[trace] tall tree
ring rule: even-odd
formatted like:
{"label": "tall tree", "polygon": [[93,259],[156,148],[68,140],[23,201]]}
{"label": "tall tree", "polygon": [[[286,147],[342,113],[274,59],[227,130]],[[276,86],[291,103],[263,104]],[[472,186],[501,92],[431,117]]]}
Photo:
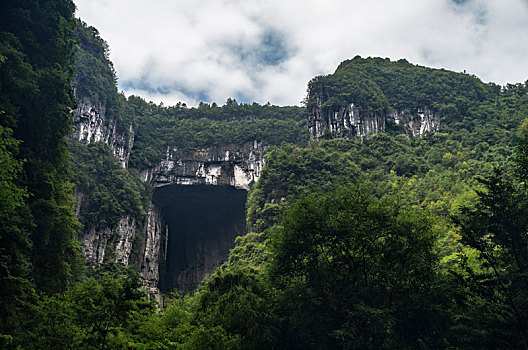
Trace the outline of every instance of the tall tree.
{"label": "tall tree", "polygon": [[33,0],[23,1],[8,0],[0,2],[0,55],[6,59],[0,67],[0,106],[11,118],[2,118],[1,126],[12,128],[14,139],[20,141],[19,152],[16,159],[25,160],[21,174],[16,180],[16,185],[27,189],[29,195],[26,200],[28,211],[23,219],[32,243],[32,250],[29,258],[32,264],[32,275],[38,288],[44,291],[53,292],[63,289],[68,282],[72,280],[74,271],[79,265],[79,249],[75,239],[77,224],[73,215],[71,187],[68,183],[68,173],[69,169],[66,136],[70,131],[70,111],[74,104],[71,82],[73,74],[72,64],[75,41],[73,35],[75,6],[71,0]]}
{"label": "tall tree", "polygon": [[438,310],[434,311],[433,288],[436,260],[433,248],[435,242],[430,221],[425,216],[414,213],[395,203],[388,203],[377,199],[362,188],[351,187],[326,194],[309,195],[297,201],[287,212],[280,227],[272,238],[274,255],[272,265],[274,278],[283,291],[283,307],[288,320],[283,339],[287,340],[290,348],[356,348],[369,349],[417,347],[420,339],[435,348],[442,339],[434,322]]}
{"label": "tall tree", "polygon": [[528,196],[526,184],[526,159],[528,159],[527,139],[526,135],[517,148],[516,167],[517,173],[514,175],[505,173],[504,169],[497,169],[494,174],[482,180],[486,190],[478,192],[478,199],[474,207],[464,207],[456,221],[461,230],[462,242],[475,249],[478,253],[479,267],[466,265],[467,272],[464,276],[468,293],[466,315],[460,319],[469,321],[458,326],[467,332],[462,335],[469,347],[482,348],[497,348],[528,349]]}

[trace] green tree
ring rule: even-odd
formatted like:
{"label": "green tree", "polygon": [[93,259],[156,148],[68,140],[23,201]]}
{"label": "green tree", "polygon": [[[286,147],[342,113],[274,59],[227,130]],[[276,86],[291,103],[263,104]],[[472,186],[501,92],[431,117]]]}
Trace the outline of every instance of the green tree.
{"label": "green tree", "polygon": [[71,86],[74,39],[73,35],[75,6],[71,0],[41,0],[21,1],[7,0],[0,3],[0,56],[5,57],[4,62],[0,67],[0,107],[9,117],[2,120],[2,126],[13,129],[13,138],[20,141],[17,160],[25,160],[21,174],[16,178],[16,185],[27,190],[29,195],[25,201],[28,210],[19,219],[27,233],[19,233],[21,237],[28,233],[32,244],[32,249],[27,259],[31,262],[32,276],[38,288],[50,292],[61,290],[73,279],[80,264],[80,251],[75,236],[78,225],[73,214],[72,188],[68,183],[69,166],[66,138],[71,129],[70,110],[74,106],[73,93]]}
{"label": "green tree", "polygon": [[275,342],[277,333],[276,328],[278,321],[272,302],[273,290],[265,277],[252,269],[236,266],[230,266],[219,270],[209,279],[205,281],[204,285],[195,297],[195,318],[193,322],[203,326],[207,329],[214,329],[218,327],[224,330],[233,343],[234,348],[241,349],[270,349]]}
{"label": "green tree", "polygon": [[53,295],[43,295],[39,301],[34,307],[24,326],[29,332],[24,334],[19,345],[24,349],[122,349],[126,347],[131,339],[131,335],[134,331],[130,326],[137,326],[136,319],[143,321],[155,311],[153,302],[149,301],[137,274],[106,274],[86,279],[77,283],[65,293]]}
{"label": "green tree", "polygon": [[[503,170],[497,169],[494,174],[482,180],[485,190],[479,191],[475,206],[463,208],[455,222],[460,226],[461,241],[478,252],[477,261],[480,263],[476,266],[461,261],[467,273],[461,275],[466,285],[468,293],[465,308],[458,312],[464,315],[458,318],[459,322],[457,328],[464,330],[459,336],[470,348],[499,348],[526,349],[528,344],[528,197],[525,187],[506,175]],[[526,158],[524,143],[519,148],[521,161]],[[522,161],[518,165],[522,171]],[[522,172],[520,176],[524,177],[526,173]]]}
{"label": "green tree", "polygon": [[435,308],[435,297],[434,286],[437,262],[437,257],[433,251],[435,239],[430,221],[425,216],[409,210],[397,203],[378,200],[361,187],[341,188],[328,194],[318,193],[301,198],[290,207],[272,237],[272,277],[282,291],[282,307],[287,319],[281,338],[285,341],[284,348],[356,348],[371,349],[416,348],[422,341],[435,348],[441,340],[441,312]]}
{"label": "green tree", "polygon": [[[32,286],[30,274],[30,262],[28,258],[31,247],[31,243],[28,233],[28,228],[22,219],[28,216],[26,203],[27,193],[26,189],[17,184],[16,178],[22,173],[22,161],[16,158],[19,142],[13,138],[11,129],[0,126],[0,253],[0,294],[0,313],[2,317],[0,324],[0,347],[8,344],[2,344],[2,333],[12,333],[19,325],[16,320],[19,313],[24,311],[24,307]],[[0,118],[6,117],[0,110]]]}

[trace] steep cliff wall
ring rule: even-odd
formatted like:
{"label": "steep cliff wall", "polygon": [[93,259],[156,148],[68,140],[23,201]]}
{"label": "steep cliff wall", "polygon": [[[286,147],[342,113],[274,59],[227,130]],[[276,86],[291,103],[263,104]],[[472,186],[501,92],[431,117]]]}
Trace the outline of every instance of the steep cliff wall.
{"label": "steep cliff wall", "polygon": [[104,261],[113,261],[124,266],[128,266],[132,248],[132,244],[136,230],[136,220],[127,216],[120,219],[117,224],[109,226],[104,225],[100,227],[94,227],[84,233],[81,239],[81,243],[87,260],[87,264],[93,266],[103,264]]}
{"label": "steep cliff wall", "polygon": [[411,136],[421,136],[428,132],[449,129],[453,124],[458,123],[468,115],[468,104],[485,100],[497,92],[497,87],[490,84],[484,84],[474,76],[415,65],[404,60],[392,61],[387,58],[363,58],[357,56],[352,59],[344,61],[338,66],[334,73],[313,78],[308,85],[308,96],[306,102],[308,113],[308,126],[311,139],[359,136],[360,137],[385,131],[398,131]]}
{"label": "steep cliff wall", "polygon": [[102,141],[108,145],[112,150],[115,156],[121,163],[125,169],[128,165],[128,161],[130,157],[130,150],[132,149],[134,141],[134,130],[132,125],[124,126],[123,129],[128,129],[128,132],[118,132],[117,120],[112,116],[107,114],[106,106],[102,104],[97,104],[87,98],[82,97],[78,97],[77,100],[78,107],[73,111],[73,120],[71,138],[85,144]]}
{"label": "steep cliff wall", "polygon": [[[114,156],[119,162],[126,170],[134,140],[134,131],[132,125],[121,129],[129,132],[119,132],[118,123],[115,117],[108,114],[105,105],[95,103],[88,98],[78,97],[77,102],[78,106],[73,112],[73,119],[71,139],[86,145],[95,142],[103,142],[108,145]],[[117,223],[105,224],[91,223],[90,227],[82,232],[80,236],[80,241],[89,265],[98,265],[111,261],[128,267],[132,244],[136,231],[141,229],[135,217],[126,214],[118,219]],[[87,203],[93,193],[83,193],[81,187],[87,187],[80,184],[76,190],[75,197],[77,205],[76,210],[76,216],[80,219],[81,207]]]}
{"label": "steep cliff wall", "polygon": [[139,173],[142,180],[153,185],[153,208],[149,213],[145,230],[145,246],[141,266],[141,274],[147,288],[156,295],[160,295],[160,286],[163,293],[175,289],[193,291],[203,279],[208,276],[227,259],[229,251],[233,246],[236,237],[245,233],[245,207],[246,193],[250,188],[251,183],[257,181],[264,163],[265,148],[261,142],[255,141],[240,146],[232,145],[221,145],[190,152],[168,147],[164,158],[155,166]]}
{"label": "steep cliff wall", "polygon": [[162,254],[165,255],[166,251],[162,243],[167,241],[168,227],[163,221],[160,207],[155,206],[149,211],[145,229],[144,242],[141,256],[140,273],[144,284],[146,288],[150,293],[154,294],[157,300],[161,300],[161,294],[158,287],[159,277],[159,267]]}
{"label": "steep cliff wall", "polygon": [[311,139],[319,139],[325,137],[335,138],[356,136],[361,137],[386,131],[386,126],[388,122],[392,122],[397,125],[401,126],[403,131],[410,136],[419,136],[431,131],[437,131],[440,126],[440,116],[427,107],[416,109],[404,108],[399,110],[391,108],[389,112],[384,114],[374,113],[363,113],[359,107],[354,103],[350,103],[338,108],[332,107],[323,107],[324,101],[321,96],[314,96],[313,98],[316,102],[309,111],[308,120],[308,128]]}
{"label": "steep cliff wall", "polygon": [[155,166],[141,172],[140,176],[143,181],[151,183],[155,188],[171,184],[184,185],[199,185],[197,184],[230,186],[240,189],[249,190],[251,182],[256,182],[264,165],[265,148],[262,143],[256,141],[246,143],[241,146],[233,145],[222,145],[210,147],[195,151],[183,151],[168,146],[165,157]]}

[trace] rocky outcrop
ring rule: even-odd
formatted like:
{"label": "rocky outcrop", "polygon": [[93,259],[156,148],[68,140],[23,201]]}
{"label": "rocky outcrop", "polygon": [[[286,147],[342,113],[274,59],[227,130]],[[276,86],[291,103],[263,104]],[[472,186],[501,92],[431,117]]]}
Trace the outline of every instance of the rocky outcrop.
{"label": "rocky outcrop", "polygon": [[385,131],[387,123],[391,121],[398,125],[400,125],[405,133],[410,136],[419,136],[431,131],[437,131],[440,126],[440,116],[427,107],[419,109],[392,109],[386,114],[382,114],[362,113],[360,107],[353,103],[347,104],[339,108],[323,108],[323,101],[321,97],[314,97],[315,102],[309,111],[308,120],[308,128],[311,139],[332,138],[363,137]]}
{"label": "rocky outcrop", "polygon": [[[245,233],[244,204],[240,205],[241,216],[231,219],[233,203],[241,201],[232,199],[241,195],[229,193],[228,188],[249,191],[250,185],[258,180],[264,163],[265,148],[262,143],[255,141],[241,145],[219,145],[193,151],[186,151],[173,147],[168,147],[164,158],[155,166],[141,172],[140,176],[143,181],[151,183],[154,189],[154,201],[153,208],[149,213],[145,229],[143,256],[140,268],[140,273],[148,290],[159,298],[160,265],[165,266],[164,272],[166,289],[177,288],[189,291],[195,289],[200,281],[209,275],[226,260],[229,250],[233,246],[235,237]],[[208,216],[215,217],[216,225],[205,227],[203,218]],[[199,190],[193,195],[189,191],[177,190],[182,186],[193,186]],[[217,191],[207,192],[209,186],[227,189],[221,195]],[[171,190],[160,195],[162,188],[168,187],[177,186]],[[178,221],[180,217],[186,220],[196,220],[194,224],[187,222],[183,223]],[[168,250],[175,252],[178,257],[168,257]],[[225,214],[219,216],[218,211],[226,210],[230,208]],[[185,204],[187,199],[196,202],[193,204]],[[202,225],[202,231],[192,231]],[[244,193],[242,203],[246,203]],[[182,232],[177,229],[186,227]],[[202,204],[196,204],[199,199]]]}
{"label": "rocky outcrop", "polygon": [[[170,217],[175,215],[179,217],[183,215],[162,207],[157,203],[153,203],[145,222],[140,223],[128,216],[120,219],[116,225],[108,226],[95,226],[83,233],[80,239],[89,265],[94,266],[110,261],[126,266],[130,264],[132,259],[136,261],[146,289],[160,301],[160,266],[164,266],[169,262],[182,270],[167,278],[167,284],[170,288],[183,286],[186,291],[194,290],[203,278],[208,276],[227,259],[228,252],[234,243],[234,237],[245,233],[244,214],[245,192],[249,190],[252,183],[257,181],[264,164],[265,147],[258,140],[242,145],[219,145],[193,151],[187,151],[168,146],[164,157],[154,166],[141,172],[140,176],[143,181],[151,184],[155,189],[167,186],[209,186],[241,189],[244,194],[237,223],[228,222],[216,225],[226,227],[220,234],[215,226],[197,233],[193,244],[189,238],[184,254],[185,258],[182,266],[167,258],[169,245],[184,233],[175,233],[169,238],[169,225],[174,228],[179,224]],[[133,144],[133,129],[127,135],[118,133],[115,119],[108,115],[105,106],[95,104],[85,99],[81,99],[74,113],[74,118],[72,138],[85,144],[101,141],[107,143],[112,149],[117,159],[126,167]],[[76,212],[79,216],[81,206],[89,194],[76,192]],[[138,256],[131,257],[133,240],[137,245]],[[230,208],[228,204],[223,203],[214,208],[221,207]],[[217,232],[212,236],[207,236],[207,232]],[[207,196],[202,198],[204,204],[208,201]],[[188,237],[195,238],[187,229]],[[227,213],[223,217],[229,217],[232,213]],[[217,222],[222,220],[217,217]]]}
{"label": "rocky outcrop", "polygon": [[[90,99],[77,97],[78,108],[73,111],[72,131],[70,138],[85,144],[96,142],[104,142],[111,148],[115,156],[125,169],[127,166],[134,139],[134,131],[131,124],[128,128],[128,132],[119,132],[116,119],[107,113],[106,105],[93,103]],[[115,225],[96,225],[83,232],[80,238],[81,244],[85,254],[88,265],[95,266],[111,261],[128,267],[132,249],[132,245],[136,232],[140,228],[136,220],[128,215],[119,219]],[[79,217],[84,200],[91,195],[76,190],[75,195],[76,209],[75,207],[76,216]]]}
{"label": "rocky outcrop", "polygon": [[163,222],[160,209],[155,207],[149,211],[147,221],[145,227],[145,234],[143,252],[140,267],[140,273],[144,284],[148,292],[152,293],[158,301],[161,300],[161,294],[158,288],[159,274],[159,264],[161,260],[161,255],[166,256],[166,246],[162,247],[161,245],[162,241],[167,243],[168,227]]}
{"label": "rocky outcrop", "polygon": [[136,220],[127,216],[119,220],[116,225],[99,227],[93,227],[83,234],[81,238],[81,245],[84,251],[88,265],[94,266],[103,264],[103,262],[110,261],[127,266],[131,255],[132,245],[136,230]]}
{"label": "rocky outcrop", "polygon": [[77,98],[78,107],[73,112],[73,122],[72,126],[73,130],[70,137],[85,144],[102,141],[109,145],[113,151],[115,156],[121,163],[125,169],[128,165],[129,159],[134,140],[134,131],[132,125],[122,127],[128,132],[118,132],[118,126],[115,118],[107,114],[106,106],[102,104],[95,104],[90,99],[84,98]]}
{"label": "rocky outcrop", "polygon": [[210,147],[195,151],[185,151],[172,147],[167,147],[165,158],[160,163],[153,167],[142,171],[140,175],[143,181],[151,183],[155,188],[171,184],[186,185],[224,185],[246,190],[250,190],[250,184],[257,181],[264,164],[265,147],[258,140],[241,146],[231,145],[222,145]]}
{"label": "rocky outcrop", "polygon": [[424,107],[416,110],[407,109],[397,110],[392,109],[386,118],[390,118],[397,124],[403,126],[404,131],[410,136],[421,136],[428,132],[438,131],[440,126],[440,116],[428,108]]}

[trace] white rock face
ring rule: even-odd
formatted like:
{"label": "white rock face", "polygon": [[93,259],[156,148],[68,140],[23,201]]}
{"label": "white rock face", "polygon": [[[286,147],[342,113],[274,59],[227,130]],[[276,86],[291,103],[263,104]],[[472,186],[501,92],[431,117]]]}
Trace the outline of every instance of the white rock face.
{"label": "white rock face", "polygon": [[[162,220],[160,211],[156,208],[154,208],[149,211],[145,231],[145,244],[143,252],[143,256],[140,268],[140,273],[144,284],[147,290],[155,296],[158,301],[161,301],[161,294],[158,288],[159,274],[159,265],[161,253],[161,244],[162,240],[167,243],[168,227],[162,225]],[[164,247],[164,251],[166,254],[166,247]]]}
{"label": "white rock face", "polygon": [[[142,171],[140,177],[145,182],[150,182],[155,188],[171,184],[188,185],[204,184],[214,186],[230,186],[248,191],[252,183],[257,181],[264,164],[265,147],[260,143],[256,141],[239,146],[227,145],[206,148],[191,152],[186,152],[168,146],[164,158],[154,167]],[[129,265],[133,241],[137,232],[143,232],[143,239],[140,243],[140,272],[145,288],[161,301],[161,294],[158,288],[160,261],[166,257],[168,237],[168,228],[163,222],[159,209],[153,207],[149,212],[145,223],[139,223],[128,216],[120,219],[116,225],[110,227],[104,226],[91,229],[83,234],[81,241],[88,264],[92,266],[100,265],[109,260],[125,266]],[[109,115],[104,105],[97,105],[86,99],[78,99],[78,109],[73,111],[74,120],[72,138],[85,144],[102,141],[109,145],[124,168],[126,168],[134,141],[134,130],[130,125],[128,134],[118,132],[115,118]],[[88,194],[76,192],[76,213],[79,215],[81,205]]]}
{"label": "white rock face", "polygon": [[[86,98],[77,98],[78,108],[73,111],[73,120],[71,138],[85,144],[96,142],[104,142],[110,146],[116,158],[120,161],[122,166],[126,169],[134,140],[134,131],[131,124],[128,128],[128,133],[119,133],[115,118],[108,114],[105,105],[97,104]],[[126,215],[120,219],[115,225],[93,227],[82,235],[81,242],[88,264],[94,266],[109,260],[121,265],[128,266],[134,238],[138,226],[136,220]],[[78,217],[85,198],[90,195],[75,190],[76,216]]]}
{"label": "white rock face", "polygon": [[128,165],[129,159],[134,140],[134,131],[132,125],[128,126],[128,134],[124,133],[118,133],[116,121],[112,116],[107,115],[106,107],[101,104],[96,105],[90,100],[85,98],[81,98],[77,100],[78,106],[73,112],[74,120],[72,126],[73,130],[70,137],[79,141],[85,144],[102,141],[109,145],[113,151],[115,156],[121,163],[125,169]]}
{"label": "white rock face", "polygon": [[209,185],[224,185],[246,190],[250,190],[250,184],[257,181],[264,165],[264,158],[265,148],[261,143],[254,141],[241,146],[229,145],[222,145],[191,152],[180,151],[176,148],[168,147],[163,160],[154,167],[141,171],[140,176],[143,181],[152,183],[155,188],[171,184],[188,185],[204,184]]}
{"label": "white rock face", "polygon": [[[116,263],[127,266],[131,251],[136,228],[136,220],[127,216],[128,217],[121,218],[115,226],[107,227],[92,228],[81,237],[81,242],[88,264],[93,266],[100,265],[106,260],[110,258]],[[111,244],[114,239],[118,243]]]}
{"label": "white rock face", "polygon": [[320,97],[316,97],[316,103],[314,108],[309,112],[308,121],[309,134],[311,139],[320,139],[328,136],[332,138],[347,137],[351,137],[356,136],[362,138],[368,135],[386,131],[386,121],[391,120],[403,127],[406,133],[410,136],[419,136],[431,131],[437,131],[440,126],[440,116],[436,114],[426,107],[416,110],[407,109],[399,110],[391,109],[387,115],[362,114],[357,106],[352,103],[340,108],[339,110],[331,110],[324,114],[322,106],[323,102]]}

